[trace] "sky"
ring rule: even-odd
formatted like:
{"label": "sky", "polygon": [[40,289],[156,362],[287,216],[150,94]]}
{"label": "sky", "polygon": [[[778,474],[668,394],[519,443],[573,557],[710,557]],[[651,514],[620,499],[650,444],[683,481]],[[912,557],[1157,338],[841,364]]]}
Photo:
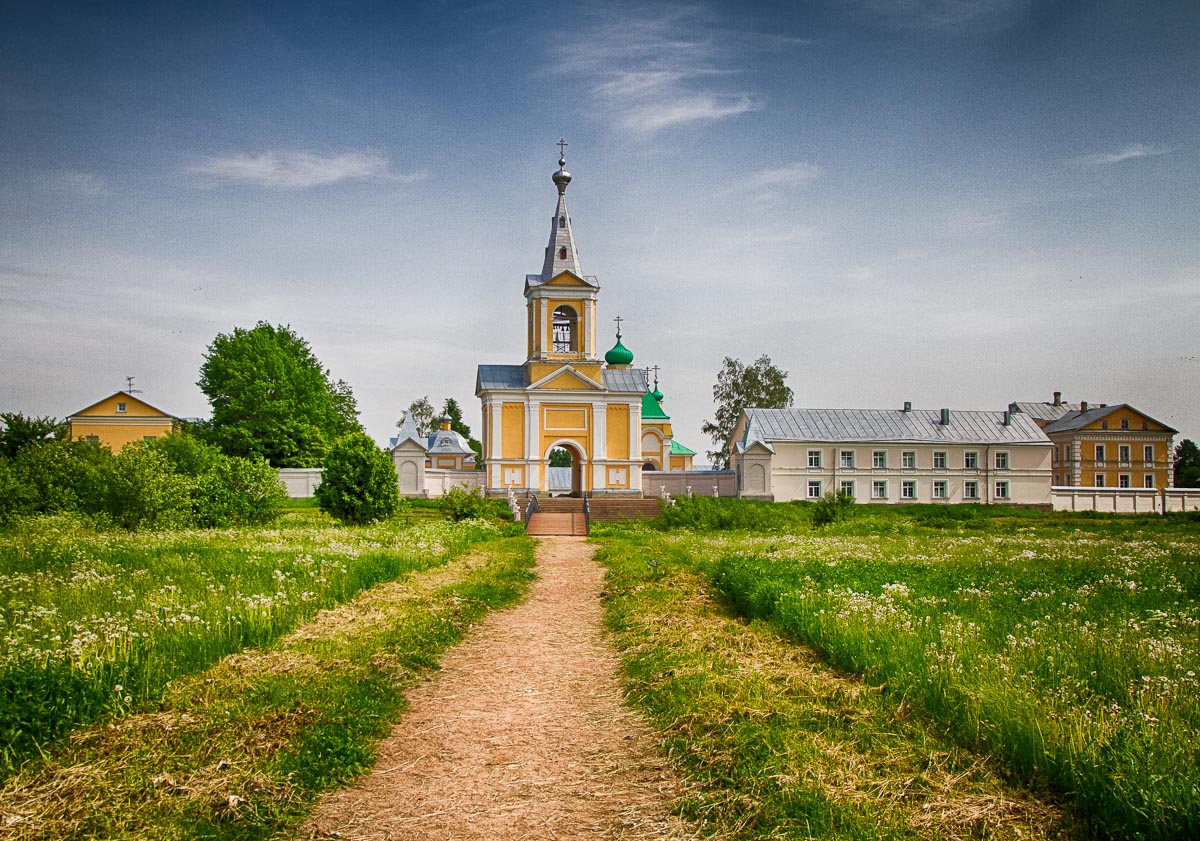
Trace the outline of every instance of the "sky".
{"label": "sky", "polygon": [[764,354],[786,372],[798,407],[1004,409],[1010,401],[1052,399],[1129,404],[1200,440],[1200,6],[1193,0],[850,0],[794,3],[394,2],[0,3],[0,410],[64,417],[133,382],[147,402],[180,417],[206,417],[209,405],[195,382],[214,336],[263,321],[292,326],[336,378],[351,384],[367,432],[383,445],[412,400],[456,398],[477,435],[476,365],[525,361],[524,274],[540,272],[554,207],[559,138],[574,177],[567,194],[582,268],[599,279],[600,351],[613,346],[616,315],[637,367],[656,365],[677,440],[702,453],[714,446],[699,430],[714,415],[712,389],[725,356],[751,363]]}

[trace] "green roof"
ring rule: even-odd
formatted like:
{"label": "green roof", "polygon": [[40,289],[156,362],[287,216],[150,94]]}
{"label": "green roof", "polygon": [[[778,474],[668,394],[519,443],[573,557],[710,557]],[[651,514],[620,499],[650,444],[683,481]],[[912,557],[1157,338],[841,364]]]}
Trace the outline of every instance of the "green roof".
{"label": "green roof", "polygon": [[681,444],[677,440],[672,439],[670,451],[670,455],[696,455],[695,451],[692,450]]}
{"label": "green roof", "polygon": [[618,337],[616,345],[606,353],[605,360],[608,365],[631,365],[634,358],[633,353],[623,345],[619,337]]}
{"label": "green roof", "polygon": [[648,392],[643,395],[642,402],[642,416],[643,420],[649,419],[654,420],[654,419],[669,420],[669,416],[665,414],[651,392]]}

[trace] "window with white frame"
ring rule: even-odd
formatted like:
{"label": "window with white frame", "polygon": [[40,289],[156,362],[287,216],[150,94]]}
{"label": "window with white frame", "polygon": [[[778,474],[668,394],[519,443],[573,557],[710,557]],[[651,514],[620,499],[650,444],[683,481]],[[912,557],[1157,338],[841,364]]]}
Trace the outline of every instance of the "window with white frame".
{"label": "window with white frame", "polygon": [[855,482],[852,480],[843,480],[840,484],[840,490],[842,494],[847,495],[853,498],[856,497],[856,493]]}
{"label": "window with white frame", "polygon": [[974,451],[966,451],[963,455],[963,463],[964,469],[978,469],[978,452]]}
{"label": "window with white frame", "polygon": [[886,480],[877,480],[872,482],[872,499],[886,499],[888,495]]}
{"label": "window with white frame", "polygon": [[854,450],[842,450],[840,453],[840,466],[843,468],[854,468],[855,465]]}
{"label": "window with white frame", "polygon": [[901,496],[904,499],[915,499],[917,495],[915,481],[902,481]]}
{"label": "window with white frame", "polygon": [[1154,463],[1154,445],[1144,445],[1143,461],[1147,467]]}
{"label": "window with white frame", "polygon": [[979,490],[977,481],[968,481],[964,483],[964,488],[963,495],[964,499],[974,500],[979,498]]}
{"label": "window with white frame", "polygon": [[1106,459],[1105,445],[1101,444],[1097,444],[1095,447],[1095,462],[1099,465],[1103,465]]}
{"label": "window with white frame", "polygon": [[1101,488],[1106,486],[1106,475],[1102,473],[1097,473],[1094,477],[1094,487]]}
{"label": "window with white frame", "polygon": [[902,468],[907,469],[915,469],[917,466],[917,456],[916,451],[902,451]]}
{"label": "window with white frame", "polygon": [[884,450],[875,450],[872,454],[872,464],[873,468],[887,468],[887,452]]}
{"label": "window with white frame", "polygon": [[1153,474],[1145,474],[1143,478],[1143,487],[1146,488],[1153,489],[1155,486],[1155,478]]}
{"label": "window with white frame", "polygon": [[1131,449],[1130,445],[1123,444],[1118,446],[1118,459],[1121,464],[1128,464],[1131,460]]}
{"label": "window with white frame", "polygon": [[934,469],[946,469],[947,467],[948,460],[946,451],[935,451],[932,455],[932,463]]}
{"label": "window with white frame", "polygon": [[116,413],[127,413],[127,402],[117,402],[116,407]]}
{"label": "window with white frame", "polygon": [[813,468],[821,468],[821,450],[808,450],[808,467]]}
{"label": "window with white frame", "polygon": [[1125,474],[1123,473],[1118,475],[1118,488],[1131,488],[1131,478],[1130,474]]}
{"label": "window with white frame", "polygon": [[1009,482],[1005,481],[996,481],[994,488],[994,495],[996,499],[1009,499]]}
{"label": "window with white frame", "polygon": [[948,498],[948,483],[944,480],[937,480],[933,482],[932,489],[933,498],[938,499],[944,499]]}
{"label": "window with white frame", "polygon": [[1005,470],[1009,469],[1009,453],[1006,451],[999,451],[994,453],[994,465],[996,470]]}
{"label": "window with white frame", "polygon": [[820,499],[822,495],[821,481],[808,481],[807,494],[809,499]]}

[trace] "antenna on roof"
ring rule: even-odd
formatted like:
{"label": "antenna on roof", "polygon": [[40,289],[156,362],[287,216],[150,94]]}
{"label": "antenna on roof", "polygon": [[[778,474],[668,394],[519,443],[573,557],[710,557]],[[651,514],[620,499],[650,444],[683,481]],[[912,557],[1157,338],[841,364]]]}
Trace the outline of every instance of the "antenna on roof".
{"label": "antenna on roof", "polygon": [[134,389],[133,384],[136,377],[131,375],[126,377],[127,382],[126,393],[131,394],[142,393],[142,390],[138,389]]}

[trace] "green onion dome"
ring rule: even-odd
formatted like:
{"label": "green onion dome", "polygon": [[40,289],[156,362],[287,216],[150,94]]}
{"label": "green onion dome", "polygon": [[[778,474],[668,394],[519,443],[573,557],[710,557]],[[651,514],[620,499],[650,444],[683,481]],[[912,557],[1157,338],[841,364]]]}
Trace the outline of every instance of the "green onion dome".
{"label": "green onion dome", "polygon": [[663,401],[664,397],[663,393],[658,388],[656,383],[655,389],[650,393],[656,402],[660,403]]}
{"label": "green onion dome", "polygon": [[623,345],[618,335],[616,345],[605,354],[605,362],[610,366],[631,366],[634,358],[633,353]]}

